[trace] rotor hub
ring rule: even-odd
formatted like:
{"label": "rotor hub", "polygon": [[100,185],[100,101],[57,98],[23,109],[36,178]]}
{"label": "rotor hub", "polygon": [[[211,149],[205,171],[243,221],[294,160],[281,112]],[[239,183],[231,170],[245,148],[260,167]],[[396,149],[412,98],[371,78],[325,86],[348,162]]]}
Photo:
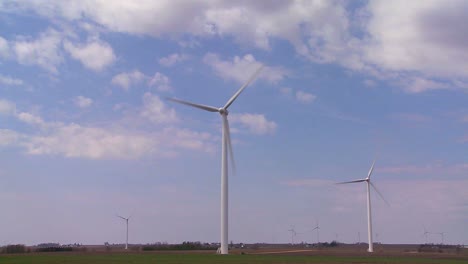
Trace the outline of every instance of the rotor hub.
{"label": "rotor hub", "polygon": [[228,111],[228,110],[223,108],[219,108],[219,110],[218,110],[221,115],[226,115],[227,116],[229,112]]}

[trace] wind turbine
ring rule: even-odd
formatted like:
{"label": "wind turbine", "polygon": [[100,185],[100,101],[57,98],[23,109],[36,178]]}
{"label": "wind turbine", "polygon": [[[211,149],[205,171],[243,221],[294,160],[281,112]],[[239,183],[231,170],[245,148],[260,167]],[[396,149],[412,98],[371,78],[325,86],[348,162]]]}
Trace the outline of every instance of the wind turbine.
{"label": "wind turbine", "polygon": [[388,205],[388,202],[384,199],[383,195],[382,195],[371,181],[370,178],[372,174],[374,167],[375,163],[375,159],[368,173],[368,176],[364,179],[360,179],[351,181],[336,183],[339,184],[346,184],[353,183],[366,182],[367,190],[367,205],[368,227],[368,237],[369,245],[368,252],[373,252],[373,244],[372,227],[371,206],[371,199],[370,197],[371,185],[374,189],[386,204]]}
{"label": "wind turbine", "polygon": [[319,224],[317,219],[316,221],[316,226],[311,230],[314,231],[312,230],[317,230],[317,246],[319,246],[319,228],[320,230]]}
{"label": "wind turbine", "polygon": [[297,232],[295,230],[294,226],[292,226],[291,229],[287,230],[290,232],[291,232],[291,237],[292,245],[294,245],[294,238],[297,234]]}
{"label": "wind turbine", "polygon": [[128,229],[129,221],[130,217],[126,218],[119,215],[116,216],[126,221],[126,241],[125,248],[127,251],[128,247]]}
{"label": "wind turbine", "polygon": [[221,179],[221,241],[220,254],[228,254],[228,162],[227,157],[229,151],[229,156],[231,160],[233,172],[235,172],[235,166],[230,133],[229,123],[227,118],[228,114],[228,109],[230,106],[242,92],[255,78],[259,74],[263,67],[262,65],[257,70],[244,85],[240,87],[238,91],[231,97],[223,107],[218,108],[200,104],[193,103],[173,98],[166,98],[169,100],[178,103],[190,106],[211,112],[217,112],[221,115],[223,127],[222,128],[222,136]]}
{"label": "wind turbine", "polygon": [[430,234],[429,230],[428,232],[425,226],[423,224],[423,228],[424,232],[423,234],[425,238],[425,244],[428,244],[428,239],[427,241],[428,234]]}

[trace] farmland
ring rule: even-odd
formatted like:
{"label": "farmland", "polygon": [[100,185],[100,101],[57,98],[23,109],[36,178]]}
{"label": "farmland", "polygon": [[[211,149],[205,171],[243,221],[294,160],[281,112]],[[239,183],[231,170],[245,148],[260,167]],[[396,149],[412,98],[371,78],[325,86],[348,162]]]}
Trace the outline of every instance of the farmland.
{"label": "farmland", "polygon": [[337,250],[327,251],[321,251],[310,249],[295,250],[287,249],[276,249],[275,251],[267,250],[233,251],[233,254],[227,255],[217,255],[210,251],[206,251],[202,252],[198,251],[192,252],[187,251],[159,252],[137,252],[133,251],[127,252],[118,251],[116,252],[92,251],[88,252],[46,253],[6,254],[0,256],[0,263],[11,264],[24,264],[28,263],[43,264],[63,264],[67,263],[76,264],[101,264],[128,263],[137,264],[156,263],[160,264],[211,263],[224,263],[228,264],[233,263],[245,264],[256,263],[270,263],[274,264],[287,263],[295,264],[306,263],[409,263],[448,263],[459,264],[468,262],[468,256],[466,251],[457,254],[447,253],[434,253],[400,252],[394,251],[375,253],[371,255],[364,252],[357,252]]}

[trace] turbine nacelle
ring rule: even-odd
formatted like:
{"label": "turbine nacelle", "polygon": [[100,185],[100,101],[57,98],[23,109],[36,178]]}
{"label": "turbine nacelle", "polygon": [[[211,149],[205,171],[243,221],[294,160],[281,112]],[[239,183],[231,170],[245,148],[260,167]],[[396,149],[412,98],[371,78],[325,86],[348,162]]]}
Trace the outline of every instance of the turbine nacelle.
{"label": "turbine nacelle", "polygon": [[219,108],[218,111],[221,115],[226,115],[226,117],[229,113],[227,109],[223,108]]}

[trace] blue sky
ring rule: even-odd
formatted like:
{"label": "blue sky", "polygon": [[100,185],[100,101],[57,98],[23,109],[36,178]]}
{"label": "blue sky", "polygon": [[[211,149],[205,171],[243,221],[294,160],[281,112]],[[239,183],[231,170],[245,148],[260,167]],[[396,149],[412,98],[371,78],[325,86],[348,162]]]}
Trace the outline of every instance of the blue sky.
{"label": "blue sky", "polygon": [[0,245],[15,243],[35,244],[45,242],[96,244],[124,242],[124,224],[115,214],[130,216],[130,243],[219,241],[220,154],[221,122],[219,116],[168,102],[164,97],[175,97],[203,104],[222,106],[260,65],[266,66],[258,79],[229,108],[237,175],[230,175],[230,240],[237,242],[289,242],[291,225],[300,233],[295,241],[316,241],[316,234],[309,232],[319,220],[321,241],[338,240],[349,243],[366,238],[365,185],[336,186],[332,183],[365,177],[373,159],[377,157],[373,180],[391,205],[390,208],[373,193],[374,232],[383,243],[423,243],[423,225],[430,231],[429,242],[440,243],[444,231],[446,243],[466,244],[468,212],[468,106],[468,34],[463,27],[468,6],[466,1],[314,1],[89,1],[1,1],[0,7],[0,200],[3,204],[0,222]]}

